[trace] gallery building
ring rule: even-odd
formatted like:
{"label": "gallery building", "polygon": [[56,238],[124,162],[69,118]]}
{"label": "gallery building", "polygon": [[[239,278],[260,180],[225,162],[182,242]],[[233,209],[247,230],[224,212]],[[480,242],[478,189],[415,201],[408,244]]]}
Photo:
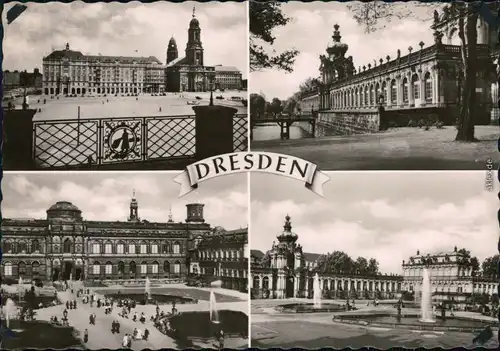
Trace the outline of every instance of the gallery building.
{"label": "gallery building", "polygon": [[[348,134],[378,131],[385,125],[408,126],[411,120],[428,120],[432,122],[439,120],[445,124],[454,124],[459,115],[463,85],[463,77],[460,46],[444,44],[442,40],[444,35],[439,29],[438,23],[433,23],[434,42],[429,44],[422,41],[413,47],[401,48],[394,53],[381,53],[381,57],[373,57],[373,62],[361,67],[355,67],[353,56],[347,56],[349,45],[341,41],[340,28],[335,24],[331,42],[327,45],[325,54],[319,55],[320,67],[320,83],[317,89],[303,94],[298,104],[303,112],[319,111],[317,125],[321,127],[336,129],[342,134]],[[486,23],[480,22],[478,32],[478,44],[476,49],[479,71],[477,76],[476,99],[476,124],[489,124],[491,120],[492,102],[492,87],[495,71],[491,54],[491,46]],[[380,115],[380,106],[384,107],[384,114]]]}
{"label": "gallery building", "polygon": [[[392,299],[402,297],[406,299],[420,300],[421,296],[424,268],[428,268],[433,303],[437,304],[441,302],[448,303],[453,302],[457,308],[464,308],[466,304],[471,304],[474,295],[486,295],[490,296],[496,293],[496,283],[479,275],[473,276],[468,254],[456,248],[453,251],[422,255],[419,251],[407,261],[402,262],[403,275],[393,274],[381,274],[368,276],[349,274],[330,274],[318,273],[322,295],[330,298],[377,299]],[[257,250],[252,250],[251,269],[252,298],[274,298],[313,297],[313,283],[317,265],[321,255],[305,253],[298,242],[298,235],[292,232],[290,217],[286,216],[283,231],[277,235],[278,242],[273,244],[272,248],[265,254]],[[317,261],[307,263],[307,256]]]}
{"label": "gallery building", "polygon": [[83,219],[81,210],[70,202],[60,201],[48,208],[46,219],[2,219],[2,273],[4,277],[47,280],[74,279],[100,280],[157,279],[173,278],[184,279],[188,274],[192,255],[196,256],[196,245],[202,242],[204,237],[212,235],[213,231],[210,225],[206,223],[203,214],[204,204],[195,203],[186,205],[186,218],[184,222],[175,222],[170,214],[164,223],[150,222],[139,217],[139,206],[135,196],[131,199],[128,219],[123,221],[91,221]]}

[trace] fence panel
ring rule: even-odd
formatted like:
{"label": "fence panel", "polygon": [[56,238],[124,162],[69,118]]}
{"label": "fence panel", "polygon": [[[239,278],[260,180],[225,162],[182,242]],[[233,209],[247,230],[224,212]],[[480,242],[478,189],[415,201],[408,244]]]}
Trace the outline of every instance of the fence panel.
{"label": "fence panel", "polygon": [[146,157],[147,160],[162,159],[177,157],[191,157],[195,155],[196,150],[195,127],[195,121],[194,116],[173,116],[175,117],[146,118],[145,128],[147,132],[146,147],[147,152]]}
{"label": "fence panel", "polygon": [[240,115],[236,115],[233,119],[233,152],[243,151],[247,151],[248,147],[248,114],[242,114]]}

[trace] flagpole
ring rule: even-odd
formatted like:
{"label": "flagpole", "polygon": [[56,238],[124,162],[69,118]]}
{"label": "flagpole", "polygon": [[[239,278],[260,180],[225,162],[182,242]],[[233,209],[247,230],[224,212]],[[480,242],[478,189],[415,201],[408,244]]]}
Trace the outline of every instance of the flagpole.
{"label": "flagpole", "polygon": [[77,146],[81,145],[80,144],[80,106],[78,106],[78,110],[77,123]]}

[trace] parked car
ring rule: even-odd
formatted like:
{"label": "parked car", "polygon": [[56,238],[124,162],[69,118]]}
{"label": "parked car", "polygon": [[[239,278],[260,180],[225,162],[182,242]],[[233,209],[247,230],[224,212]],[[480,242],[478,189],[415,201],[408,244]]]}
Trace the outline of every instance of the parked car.
{"label": "parked car", "polygon": [[198,100],[202,100],[202,97],[198,96],[196,96],[194,97]]}

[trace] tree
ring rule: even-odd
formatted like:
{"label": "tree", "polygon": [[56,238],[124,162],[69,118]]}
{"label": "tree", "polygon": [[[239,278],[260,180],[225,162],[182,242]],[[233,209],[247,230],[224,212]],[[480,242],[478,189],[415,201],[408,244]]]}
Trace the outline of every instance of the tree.
{"label": "tree", "polygon": [[[476,50],[477,44],[477,22],[479,15],[479,7],[483,4],[472,2],[453,2],[444,6],[439,3],[425,3],[420,4],[410,3],[410,7],[425,6],[430,10],[435,9],[433,29],[438,30],[446,30],[450,36],[457,32],[461,45],[461,59],[463,79],[463,88],[461,92],[461,108],[457,124],[457,130],[456,141],[477,141],[474,137],[476,90],[476,78],[478,70],[477,54]],[[348,6],[353,13],[354,19],[360,24],[365,26],[366,32],[375,32],[380,23],[389,22],[395,18],[400,19],[415,15],[409,9],[408,4],[392,4],[379,1],[357,3]],[[435,11],[439,8],[444,9],[441,16]]]}
{"label": "tree", "polygon": [[265,48],[261,44],[268,46],[272,46],[276,38],[272,34],[273,29],[286,25],[291,20],[283,14],[281,8],[281,4],[277,2],[266,2],[250,1],[249,7],[250,29],[250,72],[257,71],[264,69],[274,69],[283,70],[287,72],[292,72],[296,57],[299,52],[294,49],[285,51],[279,54],[273,49],[271,49],[271,54],[267,53]]}
{"label": "tree", "polygon": [[370,275],[377,275],[378,273],[379,268],[379,264],[377,260],[373,258],[370,258],[368,262],[367,273]]}
{"label": "tree", "polygon": [[250,96],[250,111],[252,115],[255,115],[259,116],[265,113],[266,102],[265,98],[261,95],[260,94],[252,93]]}
{"label": "tree", "polygon": [[283,107],[282,102],[279,98],[273,98],[270,104],[271,110],[271,112],[275,115],[279,114],[283,111]]}
{"label": "tree", "polygon": [[498,273],[497,272],[500,255],[498,254],[497,254],[491,257],[487,257],[482,263],[481,266],[483,274],[486,277],[496,277]]}

